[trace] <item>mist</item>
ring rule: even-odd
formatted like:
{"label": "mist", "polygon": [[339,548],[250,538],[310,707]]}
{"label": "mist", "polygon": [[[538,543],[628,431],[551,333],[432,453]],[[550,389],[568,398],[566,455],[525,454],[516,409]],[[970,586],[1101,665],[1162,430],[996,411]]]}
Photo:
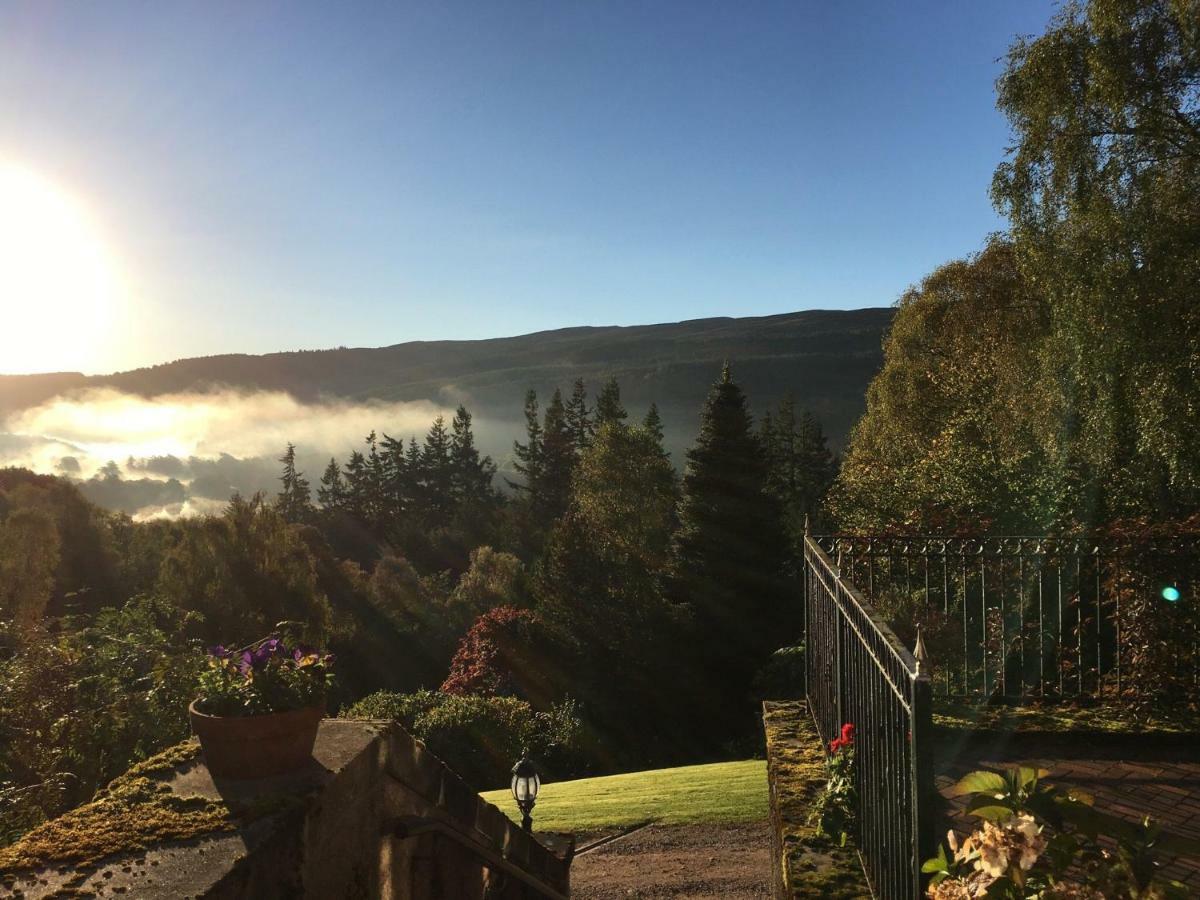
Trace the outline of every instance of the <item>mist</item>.
{"label": "mist", "polygon": [[[455,409],[425,400],[404,402],[325,400],[304,403],[286,392],[224,390],[167,394],[150,398],[109,388],[96,388],[62,395],[0,419],[0,466],[18,466],[71,479],[96,504],[127,513],[139,520],[208,514],[219,510],[233,493],[278,490],[279,458],[289,441],[297,446],[297,463],[314,485],[331,456],[343,463],[353,449],[362,449],[363,439],[371,430],[398,438],[423,437],[438,414],[451,418]],[[471,408],[478,447],[495,455],[511,444],[516,423],[492,421]]]}

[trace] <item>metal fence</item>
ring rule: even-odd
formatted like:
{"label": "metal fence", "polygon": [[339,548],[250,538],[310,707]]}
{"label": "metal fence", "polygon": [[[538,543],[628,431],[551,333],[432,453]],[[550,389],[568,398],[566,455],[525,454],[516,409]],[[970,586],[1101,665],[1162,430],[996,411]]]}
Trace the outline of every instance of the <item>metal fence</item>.
{"label": "metal fence", "polygon": [[992,537],[988,538],[823,536],[815,539],[843,577],[860,588],[903,640],[912,641],[918,624],[929,649],[934,691],[941,696],[964,697],[1129,699],[1156,688],[1137,679],[1139,658],[1128,645],[1128,632],[1145,625],[1144,615],[1171,622],[1170,638],[1180,649],[1180,665],[1189,668],[1175,679],[1200,687],[1200,619],[1194,604],[1176,602],[1200,581],[1196,541],[1153,542],[1118,549],[1044,537]]}
{"label": "metal fence", "polygon": [[909,900],[921,895],[920,862],[933,854],[933,759],[930,679],[913,656],[849,580],[840,573],[817,541],[806,535],[804,547],[807,700],[821,737],[827,743],[838,735],[843,722],[855,725],[855,767],[859,799],[859,852],[876,898]]}

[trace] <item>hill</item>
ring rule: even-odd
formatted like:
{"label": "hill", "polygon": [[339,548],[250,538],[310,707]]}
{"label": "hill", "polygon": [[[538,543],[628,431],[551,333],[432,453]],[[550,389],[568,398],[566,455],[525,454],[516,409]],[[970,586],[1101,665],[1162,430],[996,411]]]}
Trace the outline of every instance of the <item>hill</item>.
{"label": "hill", "polygon": [[759,412],[792,391],[799,405],[819,415],[835,445],[840,445],[863,409],[866,384],[882,364],[881,341],[895,311],[890,308],[871,308],[852,311],[808,311],[754,318],[715,318],[645,326],[578,327],[489,340],[412,342],[377,348],[345,348],[252,355],[235,354],[187,359],[98,377],[66,373],[28,376],[0,376],[0,417],[73,389],[108,386],[145,397],[224,386],[250,390],[281,390],[301,399],[426,400],[441,404],[466,403],[475,413],[520,425],[523,394],[532,386],[545,399],[556,385],[567,389],[576,377],[584,377],[594,388],[611,375],[619,379],[627,406],[638,416],[652,400],[658,403],[673,450],[688,444],[693,436],[700,406],[724,359],[732,360],[737,377]]}

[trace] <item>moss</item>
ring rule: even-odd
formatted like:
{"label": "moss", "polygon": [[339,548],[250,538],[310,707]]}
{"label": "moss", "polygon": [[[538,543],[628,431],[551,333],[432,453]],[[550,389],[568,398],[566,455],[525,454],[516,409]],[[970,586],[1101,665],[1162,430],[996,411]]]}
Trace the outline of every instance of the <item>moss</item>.
{"label": "moss", "polygon": [[935,702],[933,718],[936,727],[953,730],[1071,733],[1133,734],[1139,735],[1200,733],[1200,715],[1183,711],[1173,714],[1169,719],[1153,714],[1136,715],[1125,707],[1060,704],[986,705],[970,701],[942,699]]}
{"label": "moss", "polygon": [[803,702],[766,704],[764,716],[768,753],[768,769],[772,794],[772,824],[781,843],[782,878],[793,897],[823,897],[829,900],[854,900],[871,896],[854,848],[838,846],[809,822],[810,810],[827,777],[821,743]]}
{"label": "moss", "polygon": [[236,830],[242,824],[274,813],[301,801],[293,795],[275,795],[257,799],[248,805],[234,806],[205,797],[175,795],[161,778],[196,758],[200,748],[195,741],[184,741],[136,765],[97,794],[92,801],[33,829],[15,844],[0,849],[0,871],[9,872],[41,868],[53,864],[67,863],[76,868],[86,868],[113,854],[144,850],[166,842],[194,839],[211,834]]}

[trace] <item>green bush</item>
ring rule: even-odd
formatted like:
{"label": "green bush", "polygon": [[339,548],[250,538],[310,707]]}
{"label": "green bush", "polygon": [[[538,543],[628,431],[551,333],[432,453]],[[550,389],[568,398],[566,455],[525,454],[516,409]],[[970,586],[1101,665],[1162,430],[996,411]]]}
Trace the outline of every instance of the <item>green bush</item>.
{"label": "green bush", "polygon": [[754,686],[757,698],[765,700],[777,700],[802,699],[805,695],[805,648],[802,643],[797,645],[782,647],[773,652],[768,661],[755,675]]}
{"label": "green bush", "polygon": [[342,717],[393,719],[402,725],[467,781],[481,790],[507,786],[513,764],[526,753],[535,760],[544,775],[558,778],[578,774],[583,768],[580,750],[582,729],[575,702],[569,700],[538,713],[526,701],[510,697],[486,697],[472,694],[454,695],[424,690],[409,694],[376,691],[341,712]]}

